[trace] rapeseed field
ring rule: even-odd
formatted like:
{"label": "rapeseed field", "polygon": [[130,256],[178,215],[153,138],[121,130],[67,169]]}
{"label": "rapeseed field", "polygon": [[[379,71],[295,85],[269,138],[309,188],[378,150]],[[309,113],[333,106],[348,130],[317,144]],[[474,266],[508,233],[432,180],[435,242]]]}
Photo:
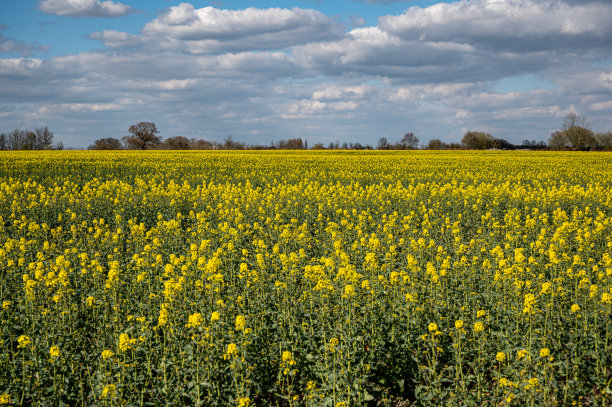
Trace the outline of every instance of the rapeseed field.
{"label": "rapeseed field", "polygon": [[311,406],[398,405],[498,406],[611,405],[612,393],[612,154],[503,152],[84,152],[1,152],[0,161],[0,405],[100,405]]}

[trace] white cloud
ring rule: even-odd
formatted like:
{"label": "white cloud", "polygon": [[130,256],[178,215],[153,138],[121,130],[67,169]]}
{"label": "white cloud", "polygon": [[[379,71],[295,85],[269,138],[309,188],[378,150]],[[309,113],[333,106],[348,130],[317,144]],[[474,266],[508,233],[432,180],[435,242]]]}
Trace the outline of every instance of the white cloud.
{"label": "white cloud", "polygon": [[190,3],[181,3],[180,5],[171,7],[156,18],[145,25],[141,32],[146,36],[191,42],[189,46],[195,54],[199,48],[202,52],[228,45],[230,49],[278,49],[309,42],[335,39],[341,36],[341,27],[323,13],[315,10],[295,8],[291,9],[271,8],[266,9],[250,8],[238,10],[230,10],[207,7],[197,9]]}
{"label": "white cloud", "polygon": [[104,45],[110,48],[118,48],[134,46],[143,44],[147,41],[143,37],[134,35],[128,33],[111,30],[103,30],[99,32],[94,32],[90,34],[90,38],[98,40],[104,43]]}
{"label": "white cloud", "polygon": [[612,13],[612,4],[608,3],[587,2],[571,4],[550,0],[461,0],[451,3],[439,3],[426,8],[412,7],[406,10],[402,15],[380,17],[379,26],[385,31],[408,40],[414,40],[435,42],[444,41],[469,44],[473,46],[492,48],[498,50],[527,51],[571,48],[581,44],[589,48],[601,47],[611,50],[612,27],[609,23]]}
{"label": "white cloud", "polygon": [[39,9],[46,13],[60,16],[83,17],[116,17],[126,15],[133,11],[131,7],[121,3],[108,0],[104,1],[98,0],[44,0],[40,2]]}

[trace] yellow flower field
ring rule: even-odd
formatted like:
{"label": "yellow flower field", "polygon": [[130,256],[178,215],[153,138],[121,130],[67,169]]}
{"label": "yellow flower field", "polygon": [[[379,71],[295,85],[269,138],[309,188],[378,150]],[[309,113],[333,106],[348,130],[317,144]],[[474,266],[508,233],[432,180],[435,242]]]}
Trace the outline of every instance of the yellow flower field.
{"label": "yellow flower field", "polygon": [[312,151],[298,152],[2,152],[0,153],[0,404],[69,405],[214,405],[260,406],[445,405],[499,406],[610,405],[612,396],[612,153]]}

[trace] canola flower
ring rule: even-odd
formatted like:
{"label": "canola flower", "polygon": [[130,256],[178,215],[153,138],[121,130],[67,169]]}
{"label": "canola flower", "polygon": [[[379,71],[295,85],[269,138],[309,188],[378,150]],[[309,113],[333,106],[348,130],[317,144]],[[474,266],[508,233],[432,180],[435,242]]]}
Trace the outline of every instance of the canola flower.
{"label": "canola flower", "polygon": [[0,266],[4,272],[0,292],[0,404],[35,405],[40,399],[68,405],[129,405],[152,404],[189,405],[276,405],[361,405],[381,400],[427,406],[484,405],[610,405],[612,303],[612,153],[311,151],[307,152],[86,152],[0,152]]}
{"label": "canola flower", "polygon": [[55,359],[59,357],[61,352],[60,351],[59,347],[55,346],[51,346],[49,350],[49,354],[52,359]]}

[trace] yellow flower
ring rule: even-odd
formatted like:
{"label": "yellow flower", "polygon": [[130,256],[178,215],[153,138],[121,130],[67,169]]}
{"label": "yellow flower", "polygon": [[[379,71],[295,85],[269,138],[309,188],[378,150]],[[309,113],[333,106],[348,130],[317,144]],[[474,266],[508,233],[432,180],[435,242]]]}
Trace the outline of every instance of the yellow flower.
{"label": "yellow flower", "polygon": [[550,356],[550,350],[547,348],[542,348],[540,351],[540,357],[546,357]]}
{"label": "yellow flower", "polygon": [[249,397],[242,397],[244,398],[240,398],[238,402],[238,407],[249,407],[251,403],[251,401]]}
{"label": "yellow flower", "polygon": [[523,313],[533,314],[535,312],[536,300],[535,295],[533,294],[526,294],[524,298],[524,304]]}
{"label": "yellow flower", "polygon": [[7,393],[3,393],[1,394],[0,395],[0,404],[10,404],[12,401],[11,396]]}
{"label": "yellow flower", "polygon": [[284,362],[288,362],[292,361],[292,353],[289,351],[283,351],[282,356],[282,361]]}
{"label": "yellow flower", "polygon": [[25,348],[30,345],[31,345],[31,340],[28,336],[24,335],[20,335],[18,339],[18,348]]}
{"label": "yellow flower", "polygon": [[519,360],[526,356],[528,352],[524,349],[521,349],[517,351],[517,355]]}
{"label": "yellow flower", "polygon": [[612,304],[612,294],[608,293],[603,293],[601,297],[601,303],[606,304]]}
{"label": "yellow flower", "polygon": [[136,338],[130,339],[129,335],[125,334],[120,334],[119,339],[119,349],[123,352],[133,348],[133,345],[136,344],[137,340]]}
{"label": "yellow flower", "polygon": [[335,404],[335,407],[346,407],[346,403],[344,402],[339,402]]}
{"label": "yellow flower", "polygon": [[477,333],[484,331],[485,328],[482,322],[478,321],[473,325],[473,331]]}
{"label": "yellow flower", "polygon": [[506,354],[503,352],[498,352],[497,351],[496,358],[498,362],[502,362],[505,361],[506,357]]}
{"label": "yellow flower", "polygon": [[60,355],[60,351],[59,347],[55,346],[51,346],[49,352],[51,358],[58,358]]}
{"label": "yellow flower", "polygon": [[224,359],[230,359],[233,355],[237,355],[237,351],[238,352],[236,344],[232,343],[231,343],[227,345],[226,354],[224,355]]}
{"label": "yellow flower", "polygon": [[480,318],[486,315],[486,311],[484,310],[478,310],[477,313],[477,318]]}
{"label": "yellow flower", "polygon": [[163,326],[167,324],[169,315],[168,303],[162,303],[160,308],[158,320],[158,326]]}
{"label": "yellow flower", "polygon": [[211,319],[210,317],[211,322],[214,322],[220,320],[220,316],[219,312],[215,311],[211,314]]}
{"label": "yellow flower", "polygon": [[3,309],[8,309],[11,305],[12,304],[11,301],[5,300],[7,301],[3,301],[2,306]]}
{"label": "yellow flower", "polygon": [[573,304],[570,309],[572,313],[576,313],[581,310],[580,306],[577,304]]}
{"label": "yellow flower", "polygon": [[456,320],[454,324],[455,328],[458,329],[462,329],[464,324],[463,320]]}
{"label": "yellow flower", "polygon": [[200,326],[202,323],[202,317],[201,313],[195,313],[188,316],[188,324],[185,326],[194,328]]}
{"label": "yellow flower", "polygon": [[345,296],[351,296],[355,295],[355,289],[353,285],[346,285],[344,291]]}
{"label": "yellow flower", "polygon": [[245,317],[241,315],[237,315],[235,321],[235,329],[239,331],[240,331],[244,330],[246,323]]}
{"label": "yellow flower", "polygon": [[101,355],[102,356],[104,360],[106,360],[114,356],[114,352],[111,352],[113,351],[107,349],[102,352]]}
{"label": "yellow flower", "polygon": [[528,390],[532,388],[534,388],[538,386],[539,382],[537,378],[530,378],[525,386],[525,389]]}
{"label": "yellow flower", "polygon": [[116,386],[114,384],[110,384],[105,386],[99,399],[114,398],[117,396]]}
{"label": "yellow flower", "polygon": [[437,332],[438,330],[438,326],[437,324],[432,322],[432,323],[429,324],[428,327],[429,332]]}
{"label": "yellow flower", "polygon": [[93,306],[94,302],[94,297],[92,296],[88,296],[86,299],[86,306],[89,307]]}
{"label": "yellow flower", "polygon": [[330,339],[328,343],[328,347],[330,352],[334,353],[336,349],[335,349],[337,345],[339,342],[338,338],[333,337],[333,338]]}

